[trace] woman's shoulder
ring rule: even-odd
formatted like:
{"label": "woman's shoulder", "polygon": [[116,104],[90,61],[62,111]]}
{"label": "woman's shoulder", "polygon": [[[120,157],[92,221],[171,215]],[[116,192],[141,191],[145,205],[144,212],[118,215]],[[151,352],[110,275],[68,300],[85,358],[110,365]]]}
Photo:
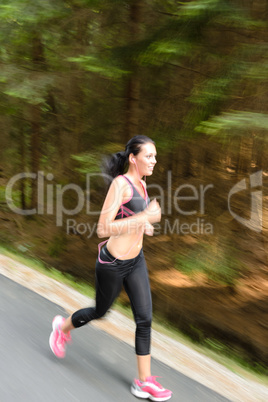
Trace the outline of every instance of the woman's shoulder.
{"label": "woman's shoulder", "polygon": [[112,183],[113,183],[114,190],[118,195],[120,194],[123,198],[124,200],[125,196],[127,198],[131,197],[133,193],[133,189],[131,188],[130,184],[127,180],[123,175],[120,175],[115,178],[114,179]]}
{"label": "woman's shoulder", "polygon": [[117,176],[113,179],[112,183],[120,185],[120,186],[125,185],[126,181],[126,180],[123,175],[119,175]]}
{"label": "woman's shoulder", "polygon": [[115,177],[112,182],[113,187],[121,190],[125,190],[128,189],[129,185],[128,181],[126,179],[123,175],[118,175],[120,176]]}

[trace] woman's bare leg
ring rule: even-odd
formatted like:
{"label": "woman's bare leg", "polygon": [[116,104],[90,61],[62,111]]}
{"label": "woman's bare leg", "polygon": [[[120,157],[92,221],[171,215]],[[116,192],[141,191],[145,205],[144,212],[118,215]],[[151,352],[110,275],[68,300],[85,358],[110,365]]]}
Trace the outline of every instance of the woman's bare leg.
{"label": "woman's bare leg", "polygon": [[61,329],[63,333],[67,334],[69,331],[74,329],[75,328],[72,323],[71,316],[69,316],[65,321],[62,326]]}
{"label": "woman's bare leg", "polygon": [[148,355],[137,355],[138,372],[139,376],[139,380],[144,381],[146,380],[146,378],[151,376],[151,356],[150,354]]}

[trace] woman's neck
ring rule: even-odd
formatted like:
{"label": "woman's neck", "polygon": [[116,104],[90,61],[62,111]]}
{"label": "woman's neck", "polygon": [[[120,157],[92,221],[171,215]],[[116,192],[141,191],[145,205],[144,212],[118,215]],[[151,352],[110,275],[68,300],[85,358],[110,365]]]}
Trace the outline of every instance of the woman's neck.
{"label": "woman's neck", "polygon": [[135,166],[133,167],[131,166],[126,173],[126,175],[130,178],[133,183],[138,185],[140,183],[141,179],[141,178],[137,171],[136,170]]}

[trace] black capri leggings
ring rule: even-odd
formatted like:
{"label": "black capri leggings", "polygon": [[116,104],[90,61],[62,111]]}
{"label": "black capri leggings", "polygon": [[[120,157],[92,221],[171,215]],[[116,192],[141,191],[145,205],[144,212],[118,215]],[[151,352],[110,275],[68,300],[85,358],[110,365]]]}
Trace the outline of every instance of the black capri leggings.
{"label": "black capri leggings", "polygon": [[121,290],[123,285],[129,297],[136,325],[135,350],[137,355],[147,355],[150,353],[151,335],[152,309],[152,303],[150,287],[146,263],[142,249],[138,256],[132,259],[124,260],[118,260],[112,262],[115,258],[111,255],[105,244],[100,253],[100,259],[111,263],[102,264],[97,258],[96,265],[96,272],[95,276],[96,288],[96,303],[95,307],[86,308],[76,311],[72,316],[72,325],[77,328],[83,326],[93,319],[97,319],[103,316],[111,306]]}

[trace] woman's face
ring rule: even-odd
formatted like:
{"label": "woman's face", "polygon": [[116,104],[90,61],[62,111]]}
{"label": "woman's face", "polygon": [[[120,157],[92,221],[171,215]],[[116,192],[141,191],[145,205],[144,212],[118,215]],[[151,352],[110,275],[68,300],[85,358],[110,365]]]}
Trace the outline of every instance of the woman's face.
{"label": "woman's face", "polygon": [[156,159],[156,154],[157,156],[155,145],[149,142],[150,143],[143,144],[141,147],[140,151],[134,158],[136,162],[140,176],[148,176],[152,175],[154,167],[157,162]]}

